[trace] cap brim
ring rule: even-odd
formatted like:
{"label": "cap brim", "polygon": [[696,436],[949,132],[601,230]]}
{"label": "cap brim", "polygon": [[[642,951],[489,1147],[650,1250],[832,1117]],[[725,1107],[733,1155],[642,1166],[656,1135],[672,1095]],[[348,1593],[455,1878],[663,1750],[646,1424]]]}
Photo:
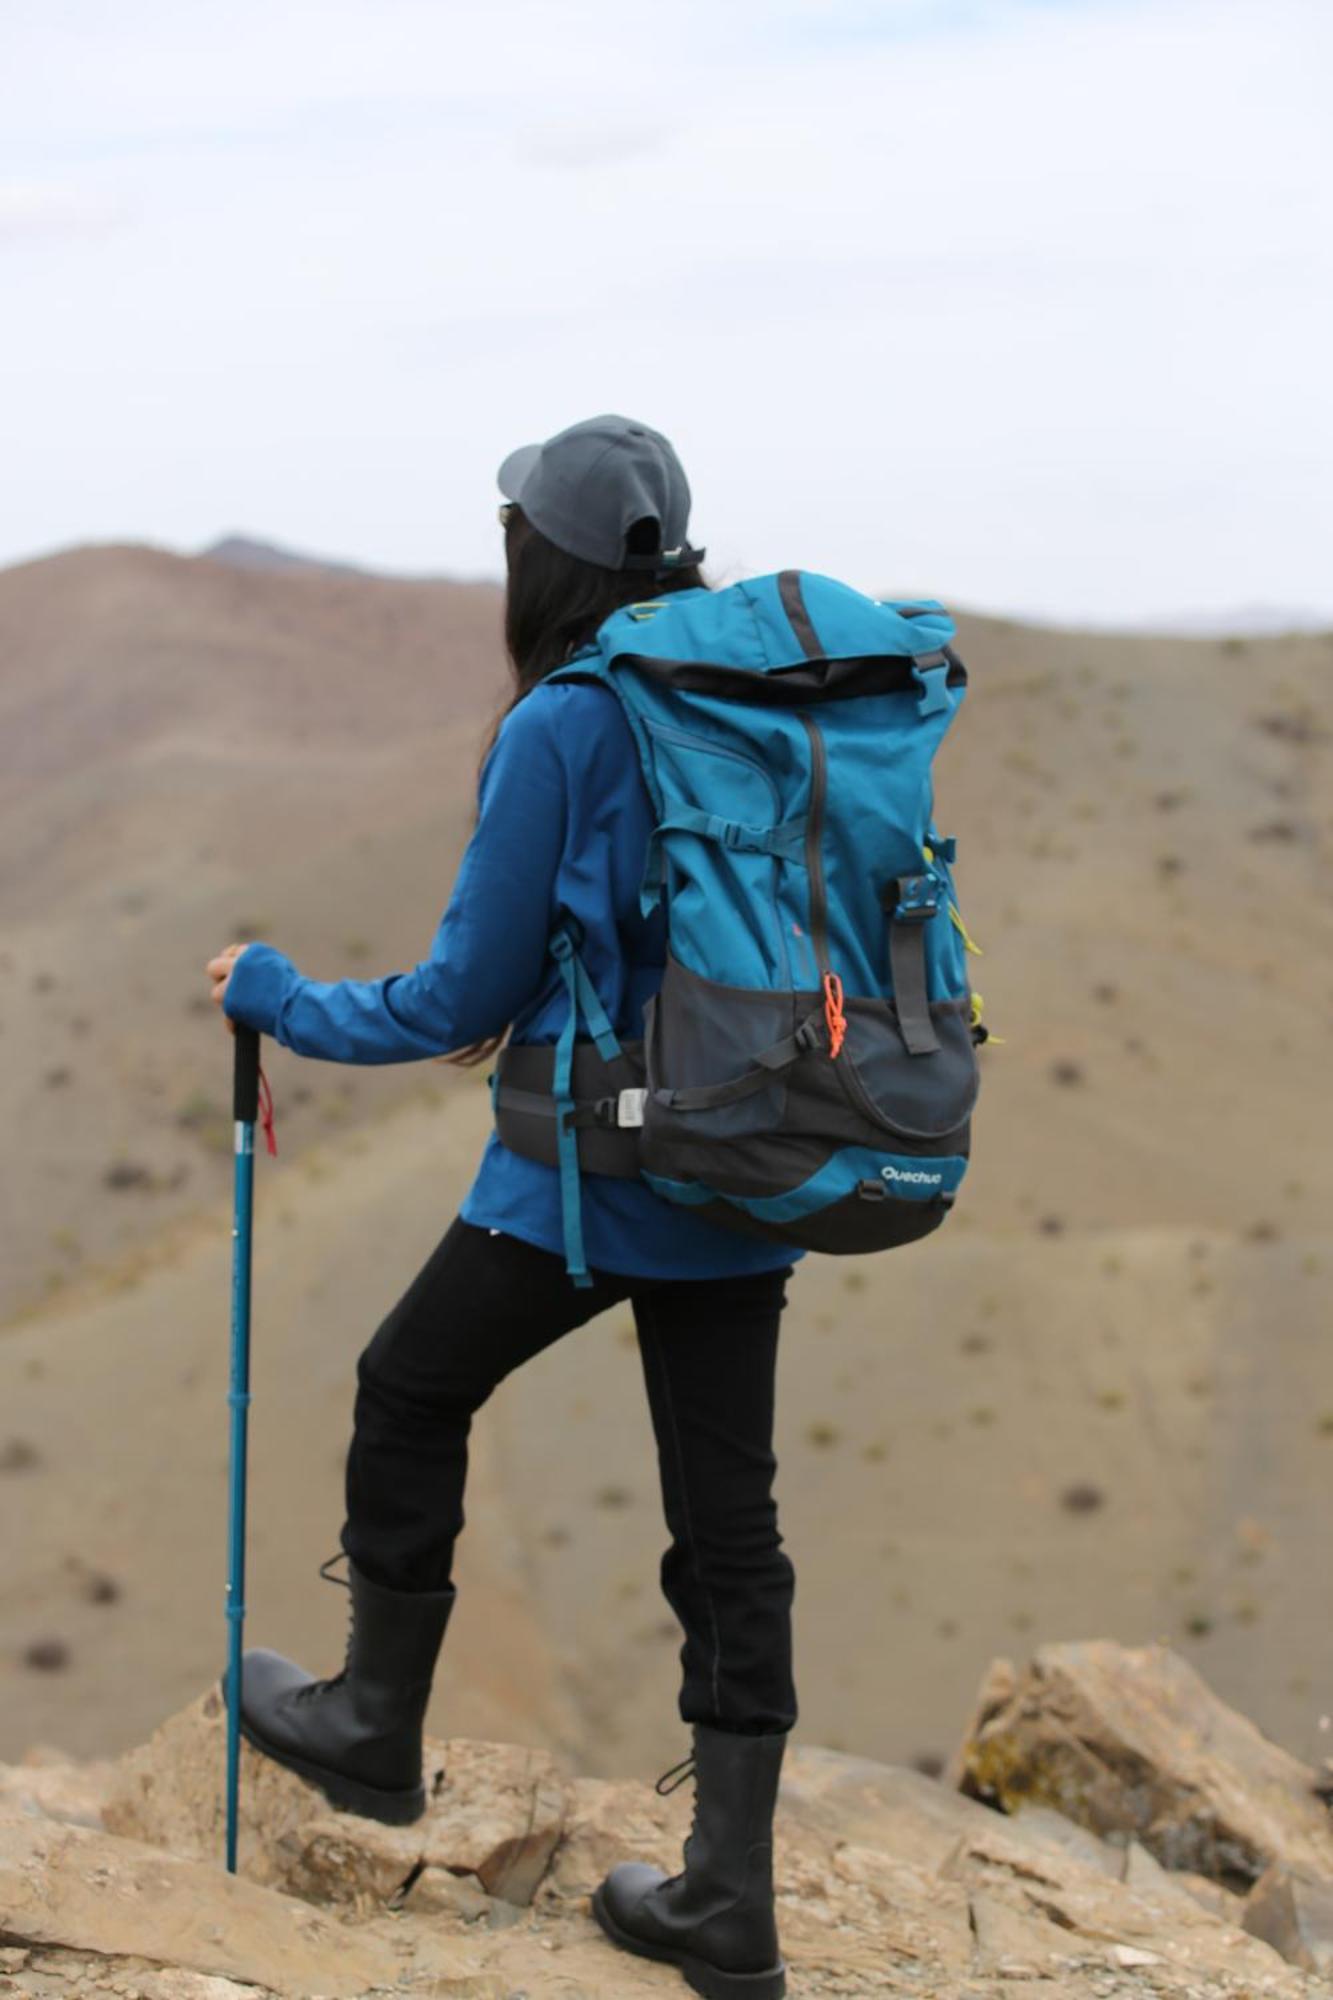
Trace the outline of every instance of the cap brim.
{"label": "cap brim", "polygon": [[507,500],[521,502],[523,488],[531,474],[541,454],[542,448],[541,444],[530,444],[519,448],[509,454],[500,466],[497,476],[497,484],[501,493]]}

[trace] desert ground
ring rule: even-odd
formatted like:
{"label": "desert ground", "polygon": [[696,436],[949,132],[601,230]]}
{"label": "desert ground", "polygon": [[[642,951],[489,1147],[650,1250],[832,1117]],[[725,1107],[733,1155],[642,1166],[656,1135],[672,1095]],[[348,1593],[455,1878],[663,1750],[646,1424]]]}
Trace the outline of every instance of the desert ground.
{"label": "desert ground", "polygon": [[[1068,632],[962,617],[971,692],[938,774],[939,824],[959,839],[958,873],[992,1028],[965,1199],[941,1235],[878,1260],[805,1259],[792,1286],[780,1385],[780,1501],[797,1579],[801,1739],[892,1763],[939,1764],[988,1660],[1050,1638],[1169,1642],[1280,1743],[1309,1762],[1327,1754],[1333,1643],[1326,1532],[1333,1478],[1328,1032],[1333,1004],[1328,706],[1333,634],[1207,641]],[[477,759],[505,688],[495,587],[280,569],[129,547],[81,549],[0,573],[0,1107],[10,1139],[0,1176],[0,1759],[47,1741],[84,1757],[128,1748],[215,1677],[223,1650],[230,1046],[207,1000],[202,962],[230,938],[266,935],[320,978],[381,973],[415,962],[431,937],[468,829]],[[655,1586],[662,1541],[652,1448],[627,1315],[609,1314],[506,1383],[478,1423],[460,1590],[431,1727],[550,1749],[588,1775],[649,1776],[680,1754],[673,1631]],[[347,1071],[269,1050],[281,1153],[258,1161],[250,1634],[323,1667],[340,1658],[345,1600],[314,1573],[335,1547],[355,1356],[458,1208],[488,1126],[484,1078],[433,1064]]]}

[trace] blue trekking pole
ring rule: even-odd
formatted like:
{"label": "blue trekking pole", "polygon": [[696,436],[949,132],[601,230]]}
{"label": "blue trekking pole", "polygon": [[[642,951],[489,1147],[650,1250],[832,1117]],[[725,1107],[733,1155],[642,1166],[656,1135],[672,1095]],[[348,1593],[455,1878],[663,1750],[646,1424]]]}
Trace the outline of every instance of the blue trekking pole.
{"label": "blue trekking pole", "polygon": [[239,1024],[235,1028],[234,1079],[235,1158],[231,1328],[229,1505],[226,1610],[228,1625],[226,1796],[226,1866],[229,1873],[236,1873],[239,1782],[241,1671],[244,1614],[250,1327],[254,1153],[254,1132],[259,1109],[259,1034]]}

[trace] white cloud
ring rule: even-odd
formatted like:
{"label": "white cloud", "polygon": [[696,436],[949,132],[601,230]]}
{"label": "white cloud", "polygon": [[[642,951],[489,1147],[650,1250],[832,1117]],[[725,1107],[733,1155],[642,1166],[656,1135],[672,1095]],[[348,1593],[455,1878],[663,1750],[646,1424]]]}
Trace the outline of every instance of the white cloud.
{"label": "white cloud", "polygon": [[631,120],[591,120],[584,118],[541,122],[518,132],[516,149],[519,159],[529,165],[575,168],[614,166],[625,160],[660,152],[673,138],[673,127],[666,123],[656,124],[646,116]]}
{"label": "white cloud", "polygon": [[102,235],[125,220],[124,209],[89,190],[29,183],[0,181],[0,245],[7,240],[31,240]]}
{"label": "white cloud", "polygon": [[1324,355],[1333,348],[1333,148],[1323,97],[1333,46],[1333,11],[1309,0],[1087,0],[1061,5],[679,0],[668,15],[607,0],[510,0],[502,10],[422,0],[238,0],[225,14],[126,0],[113,22],[85,0],[52,11],[31,0],[0,85],[0,180],[90,189],[123,219],[116,235],[9,248],[11,369],[30,470],[0,498],[0,552],[104,533],[190,542],[231,523],[405,568],[494,568],[493,468],[507,447],[599,408],[635,410],[677,436],[696,488],[698,525],[723,569],[798,561],[886,584],[1068,615],[1133,615],[1246,601],[1333,604],[1327,561],[1333,414]]}

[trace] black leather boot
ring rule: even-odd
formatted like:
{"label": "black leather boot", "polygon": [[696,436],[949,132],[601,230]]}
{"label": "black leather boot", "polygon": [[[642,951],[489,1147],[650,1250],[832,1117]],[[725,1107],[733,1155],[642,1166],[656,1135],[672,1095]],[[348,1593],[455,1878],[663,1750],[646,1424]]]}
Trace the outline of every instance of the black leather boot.
{"label": "black leather boot", "polygon": [[318,1680],[279,1654],[265,1650],[246,1651],[242,1665],[241,1729],[249,1743],[319,1787],[333,1805],[395,1826],[416,1820],[426,1808],[422,1772],[422,1728],[436,1660],[455,1598],[453,1587],[434,1593],[402,1593],[375,1584],[349,1564],[351,1622],[344,1668],[333,1679]]}
{"label": "black leather boot", "polygon": [[772,1877],[772,1827],[786,1735],[747,1736],[695,1725],[693,1760],[697,1799],[692,1830],[684,1849],[684,1873],[668,1878],[659,1869],[637,1862],[616,1867],[593,1896],[593,1913],[611,1942],[640,1956],[678,1965],[691,1987],[709,2000],[779,2000],[785,1992],[785,1971],[778,1948]]}

